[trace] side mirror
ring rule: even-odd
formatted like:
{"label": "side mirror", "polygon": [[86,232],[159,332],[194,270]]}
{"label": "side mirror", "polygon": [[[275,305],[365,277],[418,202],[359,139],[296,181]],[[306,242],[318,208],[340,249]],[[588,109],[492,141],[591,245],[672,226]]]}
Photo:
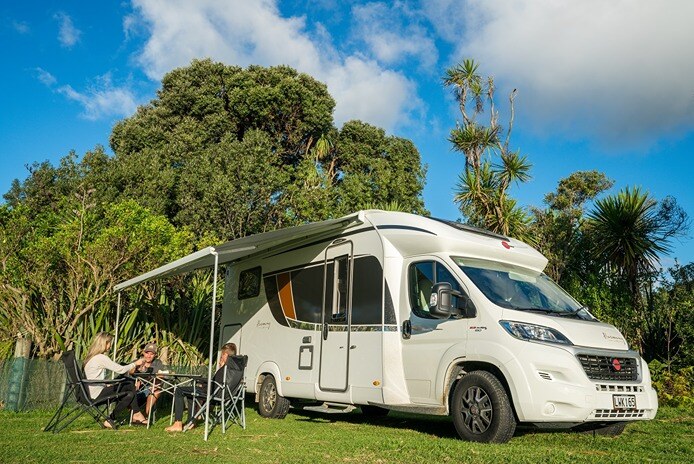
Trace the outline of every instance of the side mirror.
{"label": "side mirror", "polygon": [[[476,308],[468,296],[460,292],[453,290],[451,284],[447,282],[439,282],[432,287],[432,293],[430,298],[429,311],[435,317],[441,319],[447,319],[451,316],[469,318],[474,318],[476,315]],[[452,297],[458,298],[458,303],[457,307],[453,307]]]}
{"label": "side mirror", "polygon": [[440,282],[433,285],[429,303],[429,313],[439,319],[447,319],[453,314],[452,297],[453,292],[451,284],[447,282]]}

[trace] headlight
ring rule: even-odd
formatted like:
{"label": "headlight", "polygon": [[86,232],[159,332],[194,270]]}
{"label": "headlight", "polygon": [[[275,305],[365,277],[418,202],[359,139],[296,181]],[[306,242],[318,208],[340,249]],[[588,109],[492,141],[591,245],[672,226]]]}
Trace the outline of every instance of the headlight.
{"label": "headlight", "polygon": [[571,345],[570,340],[558,331],[548,327],[518,322],[508,321],[500,321],[500,323],[505,330],[511,335],[522,340],[530,340]]}

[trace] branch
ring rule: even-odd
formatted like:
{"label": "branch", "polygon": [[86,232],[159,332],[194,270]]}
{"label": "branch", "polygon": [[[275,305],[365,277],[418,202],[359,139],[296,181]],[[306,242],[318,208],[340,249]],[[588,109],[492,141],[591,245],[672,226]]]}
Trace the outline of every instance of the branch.
{"label": "branch", "polygon": [[508,129],[506,138],[502,150],[505,154],[508,150],[508,147],[513,126],[515,115],[514,101],[517,94],[517,89],[513,89],[509,97],[510,107],[510,117]]}

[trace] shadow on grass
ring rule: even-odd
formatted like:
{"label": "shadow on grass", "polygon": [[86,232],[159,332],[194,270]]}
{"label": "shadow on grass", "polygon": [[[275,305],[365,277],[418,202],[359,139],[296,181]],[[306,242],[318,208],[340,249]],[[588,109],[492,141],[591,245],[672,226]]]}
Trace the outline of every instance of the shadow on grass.
{"label": "shadow on grass", "polygon": [[[292,408],[290,413],[299,417],[296,421],[322,423],[342,423],[370,425],[386,427],[395,429],[408,430],[423,433],[441,438],[450,438],[455,439],[459,438],[452,421],[449,416],[434,416],[390,411],[387,416],[377,417],[366,415],[358,411],[347,413],[324,413],[296,408]],[[565,428],[541,428],[531,424],[518,424],[513,437],[520,437],[534,435],[542,435],[566,433],[579,434],[580,432]]]}
{"label": "shadow on grass", "polygon": [[441,438],[450,438],[457,439],[458,437],[452,422],[448,416],[429,416],[391,411],[387,416],[377,417],[366,415],[358,411],[347,413],[324,413],[296,408],[292,408],[290,413],[299,417],[296,421],[323,423],[346,423],[358,425],[369,425],[414,431],[431,435]]}

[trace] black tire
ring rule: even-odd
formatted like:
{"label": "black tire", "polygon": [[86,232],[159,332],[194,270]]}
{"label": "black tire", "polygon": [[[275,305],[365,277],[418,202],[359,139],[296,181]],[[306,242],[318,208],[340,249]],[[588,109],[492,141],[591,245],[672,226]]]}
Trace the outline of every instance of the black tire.
{"label": "black tire", "polygon": [[604,436],[611,437],[615,437],[620,435],[624,432],[627,422],[616,422],[611,424],[598,427],[587,430],[583,430],[582,433]]}
{"label": "black tire", "polygon": [[494,375],[485,371],[474,371],[467,374],[458,381],[454,391],[450,410],[456,430],[460,438],[471,441],[489,443],[504,443],[512,439],[516,426],[516,422],[510,401],[504,387]]}
{"label": "black tire", "polygon": [[278,394],[275,380],[272,375],[267,375],[262,382],[259,393],[259,401],[258,405],[259,413],[262,417],[277,419],[282,419],[287,415],[290,405],[290,401]]}
{"label": "black tire", "polygon": [[389,410],[381,407],[369,405],[361,405],[360,408],[362,412],[365,416],[374,418],[379,417],[383,417],[388,416]]}

